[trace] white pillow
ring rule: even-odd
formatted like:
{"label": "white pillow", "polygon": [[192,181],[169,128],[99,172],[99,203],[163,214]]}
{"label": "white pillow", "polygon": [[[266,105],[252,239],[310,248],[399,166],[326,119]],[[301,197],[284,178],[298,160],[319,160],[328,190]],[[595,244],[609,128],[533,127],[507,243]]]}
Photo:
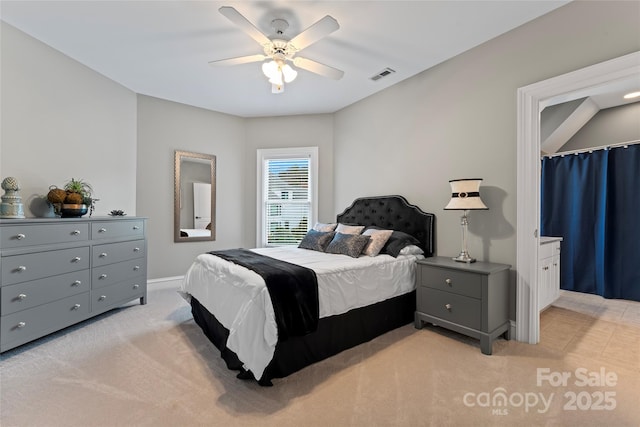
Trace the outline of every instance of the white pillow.
{"label": "white pillow", "polygon": [[419,247],[415,245],[408,245],[401,249],[399,253],[401,255],[420,255],[424,254],[424,251]]}
{"label": "white pillow", "polygon": [[369,235],[370,239],[367,245],[363,250],[363,254],[370,256],[374,256],[378,255],[380,251],[384,246],[392,234],[393,230],[368,229],[361,234],[365,235]]}
{"label": "white pillow", "polygon": [[334,230],[338,233],[347,234],[361,234],[362,230],[366,227],[358,225],[347,225],[340,223],[338,223],[337,228]]}
{"label": "white pillow", "polygon": [[337,225],[336,223],[316,223],[313,228],[313,230],[323,232],[329,232],[334,231]]}

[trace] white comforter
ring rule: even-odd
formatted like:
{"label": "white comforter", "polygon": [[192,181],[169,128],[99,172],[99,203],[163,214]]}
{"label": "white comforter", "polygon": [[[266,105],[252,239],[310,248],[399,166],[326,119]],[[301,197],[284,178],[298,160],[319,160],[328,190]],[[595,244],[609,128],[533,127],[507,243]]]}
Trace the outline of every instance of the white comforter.
{"label": "white comforter", "polygon": [[[252,371],[255,377],[259,379],[272,358],[277,341],[277,328],[272,304],[264,280],[257,273],[209,254],[203,254],[198,256],[186,274],[182,286],[182,291],[188,295],[192,295],[230,331],[226,346],[236,353],[247,369]],[[353,257],[331,254],[291,247],[253,249],[255,252],[310,268],[316,272],[318,283],[320,317],[342,314],[352,309],[361,307],[407,293],[415,288],[415,261],[423,255],[402,255],[396,258],[387,255]]]}

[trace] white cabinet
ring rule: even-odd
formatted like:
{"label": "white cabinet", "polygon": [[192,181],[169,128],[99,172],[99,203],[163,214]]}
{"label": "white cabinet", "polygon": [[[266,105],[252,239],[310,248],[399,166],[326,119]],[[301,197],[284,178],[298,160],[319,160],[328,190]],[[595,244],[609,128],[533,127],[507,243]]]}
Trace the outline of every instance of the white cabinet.
{"label": "white cabinet", "polygon": [[561,237],[540,237],[539,257],[538,288],[538,306],[539,310],[543,310],[553,303],[559,297],[560,285],[560,265]]}

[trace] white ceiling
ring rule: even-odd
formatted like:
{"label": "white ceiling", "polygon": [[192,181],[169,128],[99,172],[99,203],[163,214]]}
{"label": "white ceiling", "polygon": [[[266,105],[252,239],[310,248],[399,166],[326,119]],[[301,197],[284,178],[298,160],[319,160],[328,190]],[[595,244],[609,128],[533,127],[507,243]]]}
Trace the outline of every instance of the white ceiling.
{"label": "white ceiling", "polygon": [[[234,1],[4,1],[0,2],[0,19],[137,93],[245,117],[324,113],[336,111],[461,53],[567,3],[565,1]],[[301,70],[296,80],[285,87],[285,93],[274,95],[258,63],[213,68],[207,63],[212,60],[262,53],[261,46],[217,11],[220,6],[233,6],[267,35],[273,34],[270,23],[275,18],[286,18],[290,26],[285,35],[292,38],[328,13],[340,23],[340,29],[303,50],[302,56],[344,70],[343,80],[336,81]],[[374,83],[369,78],[388,67],[397,72]]]}

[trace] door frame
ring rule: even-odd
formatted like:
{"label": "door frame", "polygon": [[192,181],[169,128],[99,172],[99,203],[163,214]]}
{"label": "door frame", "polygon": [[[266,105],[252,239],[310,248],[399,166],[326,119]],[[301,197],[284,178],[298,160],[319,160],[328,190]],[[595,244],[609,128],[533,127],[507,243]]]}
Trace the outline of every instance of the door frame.
{"label": "door frame", "polygon": [[526,86],[517,89],[517,259],[516,340],[533,344],[538,343],[540,334],[537,290],[538,292],[538,259],[540,212],[540,112],[547,106],[578,99],[589,95],[589,90],[621,80],[640,76],[640,52],[635,52],[630,54]]}

